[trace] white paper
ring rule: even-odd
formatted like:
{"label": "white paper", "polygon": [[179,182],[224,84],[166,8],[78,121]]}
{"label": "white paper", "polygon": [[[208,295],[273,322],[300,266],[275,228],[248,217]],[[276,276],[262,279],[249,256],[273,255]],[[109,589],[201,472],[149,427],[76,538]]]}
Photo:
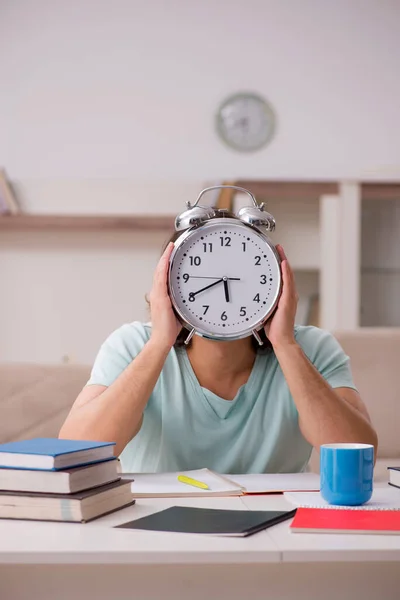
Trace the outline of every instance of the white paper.
{"label": "white paper", "polygon": [[320,479],[319,475],[312,473],[296,473],[292,474],[255,474],[225,475],[232,481],[245,488],[246,493],[266,493],[290,491],[290,490],[299,491],[309,490],[314,491],[320,489]]}
{"label": "white paper", "polygon": [[297,507],[343,509],[383,510],[400,510],[400,490],[388,486],[387,488],[377,488],[374,490],[370,501],[360,506],[341,506],[331,505],[323,499],[319,492],[289,492],[284,494],[285,498]]}
{"label": "white paper", "polygon": [[[134,497],[169,497],[227,495],[241,495],[242,491],[240,486],[207,469],[200,469],[198,470],[186,471],[170,473],[151,473],[149,474],[137,473],[122,474],[122,477],[134,478],[131,488]],[[183,483],[178,480],[178,475],[184,475],[208,485],[210,490],[206,490]]]}

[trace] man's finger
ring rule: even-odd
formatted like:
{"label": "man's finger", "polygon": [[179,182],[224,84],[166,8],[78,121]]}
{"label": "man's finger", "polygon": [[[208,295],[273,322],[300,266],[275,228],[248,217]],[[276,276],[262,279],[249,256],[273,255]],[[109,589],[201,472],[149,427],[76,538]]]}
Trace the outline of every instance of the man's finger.
{"label": "man's finger", "polygon": [[174,247],[173,242],[170,242],[167,246],[163,254],[160,259],[155,271],[153,281],[153,285],[158,286],[165,284],[166,275],[168,270],[169,264],[169,259]]}
{"label": "man's finger", "polygon": [[287,260],[287,257],[284,250],[282,246],[278,244],[276,247],[276,249],[281,260],[282,261]]}

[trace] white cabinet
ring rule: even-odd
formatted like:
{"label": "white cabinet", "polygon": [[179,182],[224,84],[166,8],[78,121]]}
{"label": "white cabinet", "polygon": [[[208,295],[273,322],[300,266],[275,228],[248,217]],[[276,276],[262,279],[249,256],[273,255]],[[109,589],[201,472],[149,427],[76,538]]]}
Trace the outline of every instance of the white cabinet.
{"label": "white cabinet", "polygon": [[[400,327],[400,184],[395,182],[361,182],[357,181],[317,182],[295,182],[241,181],[235,183],[253,191],[259,202],[265,201],[267,210],[276,217],[277,226],[272,239],[283,245],[294,270],[300,299],[297,322],[316,324],[329,330],[350,330],[360,327]],[[235,200],[235,207],[243,201],[239,195]]]}

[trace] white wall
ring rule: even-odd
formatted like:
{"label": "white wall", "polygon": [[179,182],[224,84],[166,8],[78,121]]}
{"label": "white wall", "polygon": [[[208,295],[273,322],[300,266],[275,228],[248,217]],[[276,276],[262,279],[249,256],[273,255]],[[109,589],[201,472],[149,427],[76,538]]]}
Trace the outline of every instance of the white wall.
{"label": "white wall", "polygon": [[[400,4],[394,0],[286,0],[176,1],[94,0],[1,0],[0,11],[0,160],[16,185],[23,209],[35,212],[178,212],[187,198],[192,198],[206,181],[227,178],[354,178],[399,176],[400,82],[397,76],[400,45],[397,26],[400,15]],[[121,321],[144,317],[143,292],[148,288],[162,236],[146,241],[128,234],[0,234],[1,309],[0,314],[0,359],[58,362],[67,354],[74,360],[91,362],[101,339]],[[213,118],[217,105],[229,93],[243,89],[255,90],[266,96],[275,107],[279,121],[277,137],[267,149],[251,155],[236,154],[221,144],[214,133]],[[309,232],[317,240],[315,222]]]}

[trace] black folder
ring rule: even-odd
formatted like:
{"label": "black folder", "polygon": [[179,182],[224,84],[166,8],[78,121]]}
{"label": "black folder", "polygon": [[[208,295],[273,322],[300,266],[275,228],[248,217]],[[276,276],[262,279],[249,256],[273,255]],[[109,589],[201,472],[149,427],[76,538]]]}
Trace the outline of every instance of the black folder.
{"label": "black folder", "polygon": [[297,509],[286,511],[264,511],[208,509],[177,506],[157,512],[145,517],[119,525],[116,528],[172,532],[177,532],[210,535],[240,537],[245,537],[258,532],[290,518],[294,516]]}

